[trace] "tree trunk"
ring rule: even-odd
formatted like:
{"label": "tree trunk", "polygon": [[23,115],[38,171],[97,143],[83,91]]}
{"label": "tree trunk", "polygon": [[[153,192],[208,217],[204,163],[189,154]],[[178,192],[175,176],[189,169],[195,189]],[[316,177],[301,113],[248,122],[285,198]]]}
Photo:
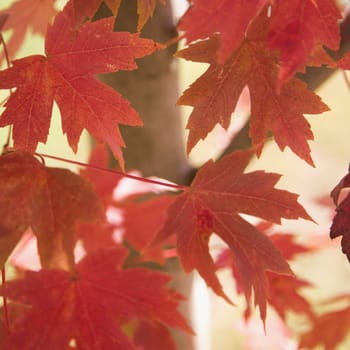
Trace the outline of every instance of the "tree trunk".
{"label": "tree trunk", "polygon": [[[184,152],[183,129],[179,109],[175,105],[178,98],[178,78],[177,65],[172,56],[176,49],[173,45],[169,47],[137,61],[139,69],[132,71],[122,71],[112,74],[101,76],[103,81],[114,88],[127,99],[140,115],[144,123],[144,127],[122,127],[121,130],[127,147],[123,152],[127,169],[138,169],[146,176],[158,176],[181,184],[188,183],[187,175],[191,171]],[[152,39],[163,44],[176,36],[170,1],[164,5],[158,5],[153,16],[147,23],[142,31],[141,36]],[[137,20],[136,0],[122,1],[115,27],[118,31],[135,32]]]}

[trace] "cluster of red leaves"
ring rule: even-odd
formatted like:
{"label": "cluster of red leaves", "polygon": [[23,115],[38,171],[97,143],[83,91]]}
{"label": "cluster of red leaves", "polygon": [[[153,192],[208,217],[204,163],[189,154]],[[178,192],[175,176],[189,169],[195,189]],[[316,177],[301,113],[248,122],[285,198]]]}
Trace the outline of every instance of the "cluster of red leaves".
{"label": "cluster of red leaves", "polygon": [[[313,348],[319,345],[323,345],[323,350],[333,350],[348,337],[350,324],[350,307],[346,306],[346,307],[327,312],[312,318],[312,325],[308,331],[302,335],[300,342],[300,347],[305,348]],[[349,295],[342,295],[327,301],[327,305],[336,302],[342,302],[349,306]]]}
{"label": "cluster of red leaves", "polygon": [[309,218],[306,212],[296,201],[297,196],[288,192],[273,188],[280,176],[276,174],[269,174],[261,171],[242,173],[252,157],[252,151],[244,151],[230,154],[216,163],[209,161],[199,170],[189,190],[180,195],[169,208],[167,221],[156,239],[163,239],[174,233],[177,233],[177,250],[185,271],[190,271],[195,268],[215,292],[230,301],[224,293],[215,272],[215,264],[210,254],[208,245],[210,236],[214,232],[227,243],[235,260],[242,282],[242,287],[248,300],[253,289],[264,319],[266,304],[266,293],[265,270],[269,270],[282,274],[293,274],[280,253],[268,238],[262,234],[252,225],[241,217],[239,213],[252,215],[276,223],[280,223],[281,218],[295,219],[300,218]]}
{"label": "cluster of red leaves", "polygon": [[[91,167],[77,175],[67,170],[47,167],[33,155],[39,142],[46,143],[54,100],[60,109],[63,130],[74,152],[84,128],[97,140],[108,145],[122,168],[124,164],[121,148],[125,146],[117,125],[141,125],[142,121],[129,102],[111,88],[95,79],[97,74],[137,69],[135,60],[161,49],[162,45],[140,37],[140,31],[155,9],[157,0],[138,0],[138,33],[114,32],[113,28],[121,0],[70,0],[47,27],[56,13],[53,0],[21,0],[0,13],[1,31],[14,30],[8,46],[10,58],[14,56],[28,28],[45,35],[45,55],[33,55],[13,61],[10,67],[0,72],[0,89],[16,89],[9,96],[0,120],[0,127],[11,126],[14,150],[0,156],[0,262],[3,266],[24,234],[30,230],[36,238],[42,269],[38,271],[20,271],[20,276],[1,285],[0,294],[12,302],[3,309],[8,320],[0,324],[2,349],[69,349],[176,349],[167,327],[175,327],[190,333],[191,329],[176,308],[182,296],[168,288],[169,276],[146,267],[144,263],[150,261],[162,264],[166,258],[164,246],[176,249],[185,271],[197,270],[210,288],[229,302],[216,274],[217,267],[231,267],[238,290],[245,295],[249,314],[252,295],[264,321],[268,302],[283,319],[288,310],[305,313],[314,323],[314,329],[301,340],[306,346],[315,344],[314,333],[325,323],[314,316],[309,302],[299,293],[299,289],[310,286],[308,282],[294,277],[287,261],[305,249],[292,241],[291,236],[267,235],[239,214],[248,214],[278,225],[284,219],[310,219],[294,194],[275,187],[280,176],[262,171],[244,172],[254,153],[260,154],[270,131],[281,150],[288,146],[298,156],[313,166],[308,141],[314,138],[304,114],[322,113],[329,108],[294,75],[308,65],[337,65],[323,49],[338,50],[340,41],[339,26],[340,12],[333,0],[252,0],[194,0],[178,27],[190,45],[176,55],[188,60],[210,64],[208,70],[183,93],[177,103],[194,107],[189,122],[188,152],[218,124],[228,129],[232,113],[244,88],[248,86],[251,103],[250,135],[254,148],[229,154],[217,162],[209,161],[200,168],[190,187],[170,186],[178,192],[157,194],[149,190],[116,201],[112,193],[126,174],[119,172],[101,174],[96,168],[106,168],[109,160],[105,149],[97,148],[90,161]],[[331,236],[343,235],[343,250],[348,255],[348,204],[346,200],[340,205]],[[228,245],[216,264],[209,249],[209,239],[215,233]],[[119,225],[106,221],[106,210],[116,208],[122,219]],[[91,21],[103,2],[113,14],[107,18]],[[78,241],[82,244],[86,256],[80,261],[73,255]],[[347,176],[333,193],[336,203],[341,189],[349,186]],[[349,68],[349,56],[345,56],[338,66]],[[118,242],[113,235],[118,229],[123,231]],[[137,258],[129,255],[126,246],[137,252]],[[333,338],[326,346],[337,344]]]}
{"label": "cluster of red leaves", "polygon": [[303,69],[306,63],[312,63],[330,65],[332,61],[322,48],[322,44],[336,51],[340,41],[338,20],[341,14],[333,1],[275,1],[267,6],[268,1],[250,1],[248,6],[244,1],[218,1],[194,0],[192,6],[181,21],[179,28],[185,31],[185,36],[189,43],[199,39],[204,39],[177,53],[178,57],[197,62],[205,62],[211,66],[181,97],[177,103],[194,107],[187,126],[189,130],[188,153],[200,139],[204,139],[217,123],[227,129],[239,97],[244,87],[249,86],[251,105],[250,136],[259,154],[268,132],[272,132],[278,145],[282,150],[287,146],[300,157],[309,163],[313,164],[308,143],[313,137],[309,124],[302,114],[317,114],[328,110],[327,106],[299,80],[292,77],[298,69]]}
{"label": "cluster of red leaves", "polygon": [[[288,310],[298,313],[305,313],[311,320],[313,317],[312,306],[306,298],[300,294],[299,289],[307,287],[312,287],[310,283],[295,276],[277,274],[270,271],[266,271],[265,276],[261,277],[260,288],[255,294],[255,304],[260,306],[260,313],[265,320],[266,312],[266,306],[260,302],[267,299],[269,305],[273,307],[282,319],[286,322],[286,315]],[[260,223],[256,228],[261,234],[265,234],[281,252],[283,256],[287,261],[291,261],[299,254],[310,252],[312,248],[304,246],[295,242],[295,237],[291,234],[281,234],[275,233],[269,234],[271,227],[271,223]],[[245,282],[239,273],[236,261],[230,253],[228,249],[223,249],[218,256],[216,263],[218,269],[226,268],[230,268],[236,284],[237,293],[244,293],[247,300],[247,306],[245,316],[247,319],[251,314],[250,295],[247,295],[244,285]]]}
{"label": "cluster of red leaves", "polygon": [[[2,287],[0,294],[15,303],[9,305],[11,311],[13,305],[23,305],[24,309],[11,318],[10,333],[4,342],[4,349],[20,348],[25,349],[51,348],[56,349],[67,348],[72,339],[80,349],[105,348],[137,349],[141,345],[146,349],[152,349],[152,344],[157,343],[161,346],[174,346],[166,326],[176,327],[188,332],[192,332],[185,320],[176,309],[182,296],[166,287],[171,277],[163,273],[141,267],[126,261],[128,250],[113,239],[113,226],[107,222],[103,213],[107,207],[113,203],[113,191],[121,178],[116,174],[105,174],[91,168],[83,172],[83,178],[65,169],[45,167],[38,159],[27,153],[16,151],[2,155],[0,160],[3,179],[2,186],[1,216],[6,219],[1,227],[1,262],[5,261],[25,231],[30,227],[37,238],[39,253],[43,269],[37,271],[23,271],[21,278],[6,283]],[[91,156],[91,165],[106,167],[107,151],[99,146]],[[77,240],[81,241],[86,249],[86,255],[81,261],[75,262],[74,250]],[[125,327],[132,329],[132,338],[124,332]],[[132,235],[125,225],[128,237]],[[139,222],[139,231],[143,223]]]}

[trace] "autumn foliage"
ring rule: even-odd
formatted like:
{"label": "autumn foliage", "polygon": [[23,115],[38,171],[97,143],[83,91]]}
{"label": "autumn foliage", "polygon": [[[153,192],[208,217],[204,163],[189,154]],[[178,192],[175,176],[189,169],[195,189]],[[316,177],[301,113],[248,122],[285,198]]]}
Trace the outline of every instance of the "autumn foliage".
{"label": "autumn foliage", "polygon": [[[196,331],[179,311],[179,305],[187,298],[170,286],[172,276],[163,268],[168,260],[179,259],[184,272],[197,271],[209,288],[229,303],[236,304],[236,295],[227,295],[217,272],[229,268],[238,293],[245,297],[243,317],[247,323],[257,308],[263,328],[271,308],[288,327],[288,313],[302,315],[309,328],[293,337],[301,348],[310,348],[322,343],[326,349],[333,349],[346,337],[350,319],[349,306],[319,315],[302,290],[314,288],[312,283],[294,274],[289,264],[299,256],[314,253],[319,247],[299,243],[295,234],[277,232],[282,220],[313,220],[298,200],[298,195],[280,188],[278,184],[281,175],[260,170],[247,170],[252,158],[263,153],[265,144],[273,139],[281,151],[287,148],[311,166],[315,166],[309,144],[314,135],[305,115],[319,114],[330,109],[299,77],[307,66],[350,69],[350,54],[340,54],[341,35],[340,25],[347,12],[333,0],[190,0],[188,9],[176,26],[186,48],[177,51],[173,58],[205,63],[208,69],[182,93],[176,104],[193,107],[186,126],[188,130],[187,149],[188,153],[218,125],[229,129],[234,111],[244,88],[248,87],[250,104],[249,135],[252,146],[246,150],[236,150],[215,161],[209,160],[197,169],[191,184],[175,184],[165,180],[145,178],[125,168],[122,149],[127,147],[119,129],[120,125],[143,126],[142,117],[120,93],[98,79],[99,74],[136,70],[138,59],[161,50],[174,43],[160,43],[143,36],[142,29],[158,6],[163,6],[166,1],[137,0],[138,30],[134,33],[113,31],[122,0],[68,0],[62,9],[52,0],[19,0],[0,12],[1,54],[0,88],[6,97],[3,103],[0,126],[9,131],[0,158],[0,262],[3,273],[0,293],[3,301],[0,320],[0,349],[145,349],[176,349],[171,329],[176,328],[191,337]],[[72,150],[76,153],[82,132],[86,130],[96,142],[88,164],[82,164],[77,174],[68,169],[48,167],[45,163],[46,157],[60,157],[60,149],[50,155],[37,153],[38,143],[47,143],[54,102],[59,107],[62,129]],[[342,249],[350,261],[350,198],[339,201],[341,190],[350,187],[350,178],[348,173],[334,189],[331,195],[337,208],[330,234],[331,238],[342,236]],[[29,29],[44,36],[45,53],[14,59]],[[31,259],[20,258],[27,246],[35,243],[41,267],[35,269]],[[114,195],[127,177],[135,183],[121,198]],[[221,239],[224,246],[215,256],[210,243],[213,234]],[[103,18],[95,16],[102,4],[110,15]],[[341,295],[337,300],[348,302],[350,295]],[[119,165],[110,169],[112,155]],[[343,327],[333,327],[341,317]],[[111,212],[118,220],[109,220]]]}

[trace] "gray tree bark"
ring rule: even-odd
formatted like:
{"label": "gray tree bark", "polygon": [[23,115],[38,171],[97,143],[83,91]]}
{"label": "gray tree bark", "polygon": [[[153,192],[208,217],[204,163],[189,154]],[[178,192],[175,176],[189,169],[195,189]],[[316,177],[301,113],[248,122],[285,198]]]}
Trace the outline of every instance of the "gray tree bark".
{"label": "gray tree bark", "polygon": [[[127,146],[123,152],[127,169],[139,169],[145,177],[152,175],[162,177],[180,184],[188,183],[188,176],[190,168],[185,155],[183,136],[183,130],[179,108],[174,107],[179,95],[177,65],[173,58],[176,47],[172,46],[137,61],[139,69],[132,71],[123,71],[100,77],[103,81],[114,88],[130,101],[132,105],[140,115],[144,123],[144,127],[122,127],[121,131]],[[175,37],[176,33],[170,1],[164,5],[158,4],[154,14],[142,31],[141,36],[152,39],[160,43],[164,43]],[[137,20],[136,0],[122,1],[117,19],[115,29],[119,31],[135,32]]]}

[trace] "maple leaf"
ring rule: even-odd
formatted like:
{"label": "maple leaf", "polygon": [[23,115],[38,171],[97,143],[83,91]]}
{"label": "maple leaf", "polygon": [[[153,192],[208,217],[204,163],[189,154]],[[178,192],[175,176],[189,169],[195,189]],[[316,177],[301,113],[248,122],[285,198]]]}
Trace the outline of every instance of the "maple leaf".
{"label": "maple leaf", "polygon": [[[277,312],[281,318],[285,320],[287,310],[292,310],[298,314],[303,313],[312,318],[313,314],[310,303],[300,293],[300,289],[312,286],[309,282],[294,276],[284,275],[266,271],[266,288],[268,292],[266,296],[268,302]],[[290,234],[277,234],[275,233],[268,236],[271,241],[280,251],[286,260],[294,258],[297,254],[309,252],[311,249],[294,242],[294,235]],[[225,248],[220,253],[216,261],[216,266],[220,269],[227,267],[231,269],[232,276],[236,283],[236,288],[238,293],[245,293],[241,278],[233,256],[230,249]],[[262,222],[255,227],[262,233],[267,235],[268,231],[273,225],[270,223]],[[251,307],[248,302],[245,312],[245,318],[248,319],[251,314]]]}
{"label": "maple leaf", "polygon": [[[308,281],[291,276],[277,274],[267,271],[267,286],[268,293],[267,300],[269,305],[273,307],[281,318],[286,321],[287,312],[292,311],[298,315],[303,314],[307,315],[311,320],[314,315],[309,301],[300,293],[300,289],[301,289],[313,286]],[[245,318],[247,319],[251,314],[251,308],[248,303],[245,312]],[[232,262],[230,268],[234,269]]]}
{"label": "maple leaf", "polygon": [[0,12],[0,32],[3,29],[4,25],[6,22],[8,18],[8,14],[6,13]]}
{"label": "maple leaf", "polygon": [[289,309],[299,315],[303,314],[307,315],[311,320],[314,315],[309,301],[300,293],[300,289],[312,287],[312,284],[305,280],[291,276],[280,275],[268,272],[269,287],[269,303],[277,312],[282,319],[286,320],[286,314]]}
{"label": "maple leaf", "polygon": [[39,142],[46,142],[51,117],[53,100],[57,102],[61,114],[63,131],[67,136],[71,148],[75,151],[84,127],[98,140],[108,143],[123,168],[123,160],[120,147],[125,146],[118,128],[118,124],[141,125],[142,123],[136,111],[131,108],[129,102],[125,100],[111,88],[99,82],[94,76],[99,73],[114,72],[121,69],[130,70],[137,68],[134,59],[151,53],[160,47],[153,40],[139,38],[138,34],[132,34],[125,32],[113,32],[113,18],[108,18],[93,22],[84,23],[78,30],[72,30],[74,13],[72,2],[68,2],[64,10],[56,16],[53,26],[48,28],[45,44],[46,57],[38,55],[28,57],[14,61],[12,67],[0,72],[0,89],[17,88],[6,103],[6,108],[0,120],[0,126],[13,125],[14,148],[34,152]]}
{"label": "maple leaf", "polygon": [[[8,16],[6,21],[1,29],[3,31],[12,31],[10,38],[6,44],[7,50],[11,59],[13,57],[20,47],[29,28],[35,33],[45,36],[47,27],[51,20],[57,12],[54,7],[54,0],[20,0],[15,2],[7,9],[0,11],[0,16],[5,14]],[[0,62],[4,57],[3,51],[0,56]]]}
{"label": "maple leaf", "polygon": [[188,42],[192,42],[201,39],[205,39],[210,37],[214,34],[219,33],[219,40],[220,44],[217,51],[218,59],[218,63],[222,64],[227,60],[234,50],[238,48],[243,40],[249,24],[251,21],[269,0],[253,0],[248,2],[241,0],[236,1],[228,0],[193,0],[191,6],[182,18],[177,29],[186,33],[184,35]]}
{"label": "maple leaf", "polygon": [[[114,201],[113,196],[113,192],[122,178],[122,175],[114,171],[119,169],[109,169],[109,154],[104,144],[98,144],[91,152],[87,168],[80,171],[80,174],[89,181],[92,185],[96,194],[99,196],[104,205],[105,212]],[[77,234],[83,245],[86,252],[93,252],[101,248],[112,247],[117,244],[113,237],[113,233],[117,226],[106,221],[102,221],[97,223],[80,223],[77,228]]]}
{"label": "maple leaf", "polygon": [[[0,309],[0,348],[4,350],[4,344],[5,344],[10,333],[10,329],[9,329],[12,324],[14,324],[15,320],[26,311],[26,307],[20,304],[11,303],[7,303],[6,307],[7,311],[6,313],[3,306]],[[5,319],[8,317],[8,320]]]}
{"label": "maple leaf", "polygon": [[273,2],[273,7],[271,13],[271,18],[268,42],[271,47],[279,49],[281,60],[281,67],[279,73],[279,81],[284,82],[287,80],[298,70],[304,67],[307,63],[309,56],[317,45],[323,45],[333,50],[338,50],[340,41],[339,21],[342,17],[335,0],[308,0],[288,1],[278,0]]}
{"label": "maple leaf", "polygon": [[188,332],[192,332],[182,315],[176,310],[181,296],[167,289],[166,285],[169,281],[169,276],[155,271],[139,268],[123,270],[121,266],[128,252],[124,248],[103,250],[87,256],[77,265],[77,275],[73,276],[68,272],[60,270],[27,271],[22,279],[14,280],[6,283],[1,289],[1,295],[5,296],[14,302],[30,306],[27,313],[16,321],[8,338],[4,349],[10,349],[19,348],[25,350],[31,350],[43,348],[55,350],[67,348],[71,340],[75,341],[79,349],[135,349],[130,339],[122,332],[121,325],[127,320],[145,319],[156,322],[164,323],[171,327],[177,327]]}
{"label": "maple leaf", "polygon": [[102,207],[97,197],[93,191],[89,183],[77,175],[65,169],[44,167],[33,155],[18,151],[5,154],[0,157],[0,216],[1,220],[0,231],[0,263],[2,267],[6,260],[28,227],[31,227],[38,241],[38,248],[42,265],[46,267],[72,267],[74,263],[73,251],[75,243],[75,226],[78,221],[93,221],[99,219],[102,215]]}
{"label": "maple leaf", "polygon": [[152,260],[160,263],[164,263],[164,253],[163,248],[160,244],[156,246],[151,244],[162,227],[163,227],[167,217],[167,210],[174,201],[176,197],[172,196],[163,195],[148,200],[132,202],[120,207],[123,216],[122,225],[124,232],[123,239],[125,240],[142,255],[143,260]]}
{"label": "maple leaf", "polygon": [[344,70],[349,70],[350,68],[350,52],[349,52],[345,54],[344,57],[341,58],[338,62],[338,64],[339,68],[346,69]]}
{"label": "maple leaf", "polygon": [[161,349],[172,350],[176,350],[176,346],[172,337],[168,330],[165,326],[160,323],[153,323],[142,321],[138,325],[135,331],[134,338],[135,345],[141,350],[152,350]]}
{"label": "maple leaf", "polygon": [[117,16],[118,11],[120,6],[121,0],[90,0],[88,1],[84,0],[73,0],[75,22],[77,25],[81,24],[84,20],[93,18],[102,3],[105,3],[111,11],[114,17]]}
{"label": "maple leaf", "polygon": [[[313,348],[320,344],[323,345],[322,349],[327,350],[334,350],[349,334],[350,320],[350,307],[345,307],[345,308],[333,311],[331,311],[315,317],[312,321],[312,327],[305,333],[301,337],[299,344],[300,348]],[[344,300],[348,306],[349,300],[349,295],[345,295],[333,299],[335,300]]]}
{"label": "maple leaf", "polygon": [[285,258],[285,259],[290,260],[294,259],[298,254],[310,252],[314,250],[314,247],[311,247],[300,244],[295,242],[295,235],[291,234],[281,233],[275,233],[271,235],[269,235],[269,239],[273,242],[273,244],[279,248]]}
{"label": "maple leaf", "polygon": [[[137,10],[139,17],[137,27],[137,31],[141,31],[143,27],[148,20],[153,15],[157,2],[157,0],[137,0],[137,4],[138,8]],[[166,0],[159,0],[160,3],[165,4]]]}
{"label": "maple leaf", "polygon": [[178,101],[178,104],[194,106],[186,128],[190,130],[186,149],[189,153],[200,139],[204,139],[217,123],[226,129],[229,127],[231,116],[244,87],[248,86],[250,95],[251,105],[250,135],[253,145],[261,145],[257,149],[259,155],[264,140],[269,131],[272,131],[276,142],[281,150],[287,146],[302,159],[313,165],[307,141],[314,138],[309,124],[303,115],[320,113],[329,110],[317,95],[307,89],[306,84],[297,79],[292,79],[282,87],[279,94],[276,89],[276,81],[278,68],[275,62],[276,56],[266,48],[264,41],[247,38],[224,65],[216,64],[215,53],[219,44],[216,36],[208,40],[196,43],[178,53],[177,56],[193,61],[210,63],[207,71],[185,91]]}
{"label": "maple leaf", "polygon": [[269,270],[283,274],[293,274],[280,253],[266,236],[262,234],[252,225],[242,218],[239,214],[246,214],[256,216],[272,222],[279,223],[282,217],[292,219],[309,217],[305,211],[296,201],[297,195],[273,188],[280,176],[275,174],[258,171],[245,174],[242,172],[251,158],[253,150],[232,153],[216,163],[209,161],[199,170],[190,188],[180,195],[169,208],[167,221],[157,237],[156,241],[166,238],[172,234],[177,233],[177,249],[185,271],[197,269],[208,285],[219,295],[228,300],[215,273],[216,266],[209,252],[208,243],[210,236],[214,233],[224,240],[230,248],[235,259],[242,283],[242,287],[249,302],[252,288],[255,294],[255,301],[259,306],[264,320],[266,312],[266,284],[265,270]]}
{"label": "maple leaf", "polygon": [[[121,0],[88,0],[90,1],[82,0],[74,0],[74,6],[76,14],[76,23],[79,24],[86,18],[92,18],[96,13],[101,4],[105,3],[112,12],[114,17],[116,17],[118,13],[121,2]],[[137,0],[137,12],[139,16],[137,27],[137,31],[141,31],[143,27],[148,20],[153,15],[157,1],[157,0]],[[164,4],[166,0],[159,0],[160,2]]]}
{"label": "maple leaf", "polygon": [[117,170],[118,172],[119,168],[115,169],[111,169],[109,165],[110,161],[109,158],[109,154],[104,144],[97,144],[94,148],[90,154],[88,165],[86,168],[80,171],[80,175],[87,179],[93,186],[95,191],[103,202],[106,209],[113,201],[113,191],[117,186],[119,182],[123,177],[122,175],[112,171]]}
{"label": "maple leaf", "polygon": [[[337,237],[342,236],[341,241],[342,252],[346,255],[350,263],[350,259],[350,201],[350,194],[349,192],[339,205],[338,201],[341,193],[344,188],[350,188],[350,173],[349,173],[345,176],[344,176],[331,192],[331,196],[336,206],[336,214],[333,221],[330,231],[330,238],[334,239]],[[350,167],[348,171],[350,172]]]}
{"label": "maple leaf", "polygon": [[104,248],[112,247],[116,246],[120,244],[114,238],[114,233],[116,229],[115,225],[105,221],[95,223],[80,223],[77,227],[77,237],[81,242],[86,253],[91,253]]}

